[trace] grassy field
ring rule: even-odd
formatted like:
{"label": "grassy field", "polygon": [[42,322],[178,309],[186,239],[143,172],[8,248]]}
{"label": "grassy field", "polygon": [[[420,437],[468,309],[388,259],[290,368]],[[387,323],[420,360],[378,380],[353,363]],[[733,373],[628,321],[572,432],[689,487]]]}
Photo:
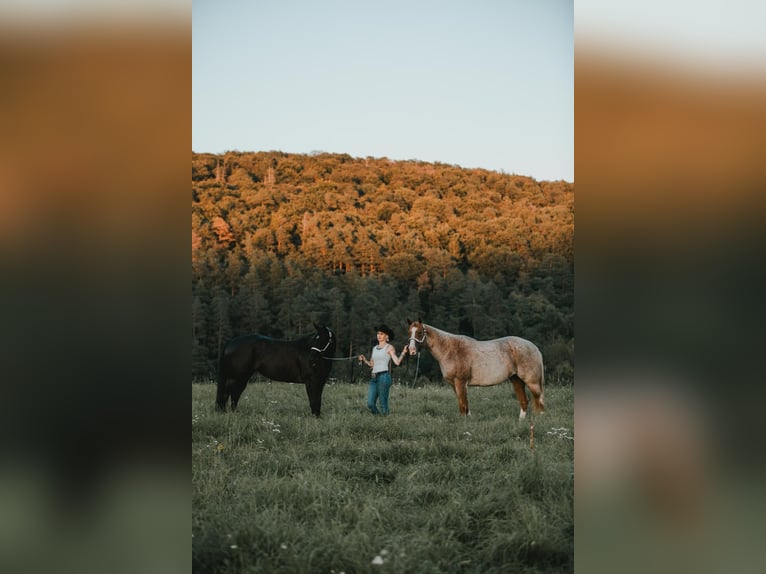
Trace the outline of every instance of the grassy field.
{"label": "grassy field", "polygon": [[236,414],[214,412],[215,385],[192,384],[193,568],[197,573],[269,572],[353,573],[508,572],[573,572],[574,536],[573,499],[573,435],[574,396],[573,387],[546,387],[546,414],[535,418],[534,450],[530,449],[530,422],[518,422],[518,404],[510,384],[468,390],[472,416],[462,420],[452,390],[446,386],[392,387],[390,417],[374,417],[365,410],[366,384],[335,384],[325,387],[321,419],[311,417],[304,387],[285,383],[250,382]]}

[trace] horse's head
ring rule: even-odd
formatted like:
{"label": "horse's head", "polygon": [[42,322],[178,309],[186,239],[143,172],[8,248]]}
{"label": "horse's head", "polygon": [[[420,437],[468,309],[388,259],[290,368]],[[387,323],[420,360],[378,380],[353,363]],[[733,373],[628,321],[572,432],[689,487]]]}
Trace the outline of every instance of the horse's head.
{"label": "horse's head", "polygon": [[425,340],[427,335],[425,326],[423,324],[420,318],[416,321],[411,321],[407,318],[407,323],[409,324],[408,331],[409,342],[408,347],[408,351],[410,355],[415,355],[418,351],[420,343],[421,345]]}
{"label": "horse's head", "polygon": [[336,339],[332,331],[327,327],[314,323],[314,325],[316,332],[311,341],[312,346],[311,349],[323,353],[327,351],[331,353],[334,352]]}

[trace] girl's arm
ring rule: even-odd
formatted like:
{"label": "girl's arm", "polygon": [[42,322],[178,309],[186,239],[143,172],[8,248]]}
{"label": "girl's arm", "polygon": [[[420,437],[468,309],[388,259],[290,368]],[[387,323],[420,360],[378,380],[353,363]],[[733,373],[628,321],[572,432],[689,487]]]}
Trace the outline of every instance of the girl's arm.
{"label": "girl's arm", "polygon": [[366,363],[367,365],[371,367],[373,366],[372,362],[367,360],[364,355],[359,354],[358,361]]}
{"label": "girl's arm", "polygon": [[396,365],[399,366],[405,355],[406,349],[407,348],[403,349],[402,353],[397,356],[395,350],[393,346],[389,344],[388,348],[388,352],[390,356]]}

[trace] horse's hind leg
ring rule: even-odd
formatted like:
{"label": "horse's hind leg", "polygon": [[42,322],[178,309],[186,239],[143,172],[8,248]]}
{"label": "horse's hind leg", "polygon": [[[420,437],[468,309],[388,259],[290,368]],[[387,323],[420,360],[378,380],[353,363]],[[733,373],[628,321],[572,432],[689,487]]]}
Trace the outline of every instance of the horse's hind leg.
{"label": "horse's hind leg", "polygon": [[525,419],[527,413],[528,405],[528,398],[526,394],[525,389],[524,383],[518,376],[514,375],[511,379],[514,389],[516,395],[520,406],[519,420]]}
{"label": "horse's hind leg", "polygon": [[230,386],[231,402],[231,409],[232,411],[236,410],[237,405],[241,395],[245,389],[249,376],[235,378],[234,383]]}
{"label": "horse's hind leg", "polygon": [[533,397],[536,411],[539,413],[544,413],[545,409],[542,385],[534,385],[534,387],[530,387]]}
{"label": "horse's hind leg", "polygon": [[216,403],[216,410],[223,412],[226,410],[226,404],[229,398],[229,394],[228,381],[224,376],[220,376],[218,382],[217,386]]}
{"label": "horse's hind leg", "polygon": [[532,395],[533,400],[536,413],[543,413],[545,409],[543,391],[543,385],[541,379],[537,382],[527,382],[526,385],[530,391]]}

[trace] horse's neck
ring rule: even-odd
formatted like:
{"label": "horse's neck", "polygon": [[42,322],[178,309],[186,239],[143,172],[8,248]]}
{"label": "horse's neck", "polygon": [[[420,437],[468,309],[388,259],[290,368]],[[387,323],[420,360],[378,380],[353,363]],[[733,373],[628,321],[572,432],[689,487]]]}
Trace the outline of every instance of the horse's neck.
{"label": "horse's neck", "polygon": [[446,352],[447,342],[447,333],[428,325],[424,325],[426,333],[425,342],[432,355],[438,360]]}

